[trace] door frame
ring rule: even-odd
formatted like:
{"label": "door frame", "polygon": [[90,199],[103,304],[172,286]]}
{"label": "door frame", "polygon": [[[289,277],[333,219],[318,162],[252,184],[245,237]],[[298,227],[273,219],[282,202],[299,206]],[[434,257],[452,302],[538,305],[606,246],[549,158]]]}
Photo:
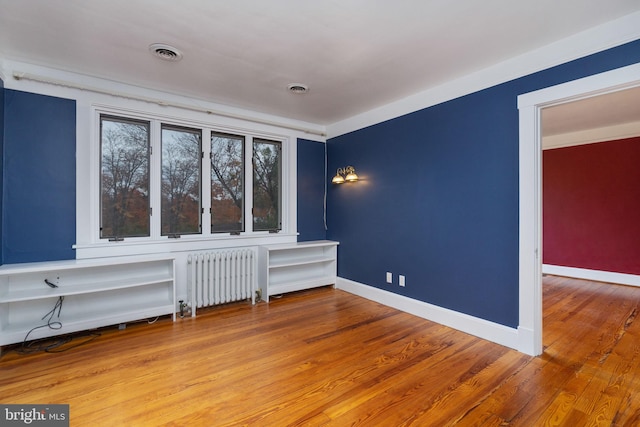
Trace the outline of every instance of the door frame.
{"label": "door frame", "polygon": [[541,112],[543,108],[640,86],[640,63],[639,63],[531,92],[518,96],[519,122],[519,307],[518,350],[531,355],[539,355],[543,352],[542,339],[542,158]]}

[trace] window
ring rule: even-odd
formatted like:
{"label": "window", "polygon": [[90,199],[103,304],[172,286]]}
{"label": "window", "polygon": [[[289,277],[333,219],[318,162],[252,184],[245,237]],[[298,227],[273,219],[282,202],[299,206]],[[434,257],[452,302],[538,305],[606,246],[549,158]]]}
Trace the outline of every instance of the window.
{"label": "window", "polygon": [[253,227],[254,231],[265,230],[273,231],[281,229],[281,143],[272,141],[255,139],[253,145],[253,216],[254,222]]}
{"label": "window", "polygon": [[183,234],[201,233],[201,131],[192,129],[166,125],[162,125],[161,140],[162,147],[161,200],[161,234],[176,237]]}
{"label": "window", "polygon": [[175,121],[168,122],[139,115],[135,118],[122,116],[117,113],[103,112],[99,114],[100,132],[100,225],[99,238],[117,241],[132,238],[168,239],[194,235],[208,237],[260,232],[276,232],[282,229],[282,183],[283,141],[255,137],[249,133],[222,131],[214,128]]}
{"label": "window", "polygon": [[149,163],[149,133],[150,126],[149,122],[133,120],[107,116],[102,116],[100,122],[101,166],[101,204],[100,237],[119,241],[125,237],[150,236]]}
{"label": "window", "polygon": [[244,152],[245,138],[240,136],[212,133],[211,140],[211,233],[226,232],[240,232],[245,230],[244,223]]}

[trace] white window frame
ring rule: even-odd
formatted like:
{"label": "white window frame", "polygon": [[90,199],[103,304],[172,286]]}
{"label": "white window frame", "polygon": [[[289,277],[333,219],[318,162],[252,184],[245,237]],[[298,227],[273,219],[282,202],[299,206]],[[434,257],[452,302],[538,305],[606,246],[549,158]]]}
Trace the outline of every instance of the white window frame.
{"label": "white window frame", "polygon": [[[86,201],[80,196],[77,202],[86,204],[78,212],[88,212],[90,217],[83,226],[90,229],[90,236],[76,239],[85,243],[75,245],[78,258],[90,258],[98,256],[110,256],[195,250],[223,247],[247,246],[295,241],[297,237],[295,215],[296,138],[284,132],[280,133],[225,125],[213,122],[144,112],[102,105],[92,105],[90,109],[91,123],[91,137],[89,153],[89,176],[90,197]],[[150,177],[151,233],[149,237],[132,237],[116,242],[100,239],[100,164],[101,160],[99,123],[102,115],[150,121],[151,151]],[[161,166],[160,162],[161,146],[161,124],[201,129],[203,142],[202,177],[203,182],[202,199],[202,234],[182,235],[179,239],[161,235],[161,199],[160,190]],[[237,235],[226,233],[211,233],[209,210],[211,204],[208,178],[211,172],[209,158],[211,132],[218,132],[245,136],[245,231]],[[253,205],[252,167],[253,145],[254,138],[281,142],[282,151],[281,191],[282,195],[281,206],[282,229],[276,234],[265,231],[253,231],[252,209]]]}

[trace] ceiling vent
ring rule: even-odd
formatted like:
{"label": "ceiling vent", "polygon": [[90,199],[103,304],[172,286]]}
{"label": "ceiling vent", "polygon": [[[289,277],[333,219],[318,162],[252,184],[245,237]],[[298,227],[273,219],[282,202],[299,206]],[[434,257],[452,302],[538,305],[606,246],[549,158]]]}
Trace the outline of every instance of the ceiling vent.
{"label": "ceiling vent", "polygon": [[149,47],[150,52],[157,57],[164,60],[177,62],[182,59],[182,53],[177,49],[169,45],[157,43],[155,44],[151,44]]}
{"label": "ceiling vent", "polygon": [[309,90],[308,86],[303,84],[297,83],[293,83],[288,85],[288,90],[293,93],[298,94],[303,94],[308,92]]}

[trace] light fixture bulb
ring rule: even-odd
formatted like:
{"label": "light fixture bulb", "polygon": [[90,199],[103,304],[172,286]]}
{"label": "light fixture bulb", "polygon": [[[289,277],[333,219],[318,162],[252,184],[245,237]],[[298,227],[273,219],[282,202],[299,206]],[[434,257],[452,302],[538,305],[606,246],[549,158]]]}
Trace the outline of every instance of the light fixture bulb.
{"label": "light fixture bulb", "polygon": [[358,181],[358,177],[356,173],[354,172],[349,172],[344,179],[348,182],[354,182]]}
{"label": "light fixture bulb", "polygon": [[333,177],[332,182],[334,184],[340,184],[345,182],[345,179],[338,173]]}

